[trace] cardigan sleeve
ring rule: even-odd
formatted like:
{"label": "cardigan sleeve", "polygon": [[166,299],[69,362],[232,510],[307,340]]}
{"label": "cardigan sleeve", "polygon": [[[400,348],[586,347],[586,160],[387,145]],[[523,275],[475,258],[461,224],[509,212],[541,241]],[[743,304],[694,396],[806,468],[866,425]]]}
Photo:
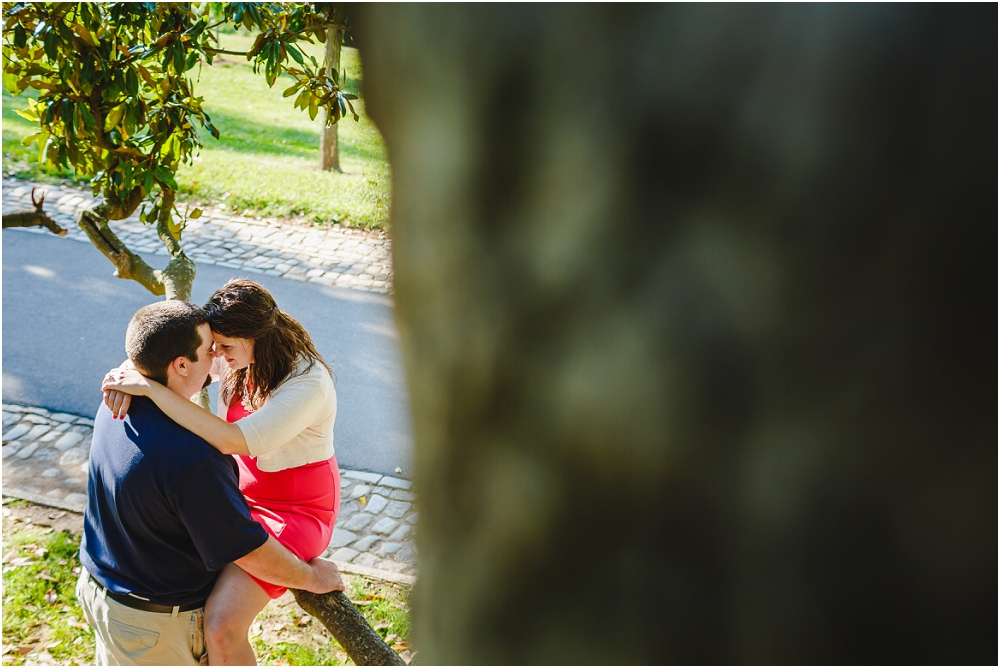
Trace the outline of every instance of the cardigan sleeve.
{"label": "cardigan sleeve", "polygon": [[316,423],[322,420],[328,409],[331,400],[335,400],[328,393],[320,373],[325,374],[327,369],[317,363],[309,372],[290,378],[280,385],[257,411],[236,422],[244,435],[250,455],[256,457],[266,454],[284,445]]}

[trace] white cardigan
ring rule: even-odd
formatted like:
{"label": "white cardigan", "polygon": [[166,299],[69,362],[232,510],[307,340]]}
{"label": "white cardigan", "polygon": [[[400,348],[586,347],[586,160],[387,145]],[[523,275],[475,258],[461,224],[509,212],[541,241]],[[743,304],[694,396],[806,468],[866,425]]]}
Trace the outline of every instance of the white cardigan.
{"label": "white cardigan", "polygon": [[[235,422],[245,437],[250,455],[257,459],[257,465],[262,471],[274,472],[328,459],[334,455],[333,430],[337,409],[336,395],[331,375],[321,363],[316,362],[307,373],[295,375],[307,363],[300,357],[289,377],[276,388],[257,411]],[[218,416],[225,420],[229,408],[223,398],[220,384],[218,407]]]}

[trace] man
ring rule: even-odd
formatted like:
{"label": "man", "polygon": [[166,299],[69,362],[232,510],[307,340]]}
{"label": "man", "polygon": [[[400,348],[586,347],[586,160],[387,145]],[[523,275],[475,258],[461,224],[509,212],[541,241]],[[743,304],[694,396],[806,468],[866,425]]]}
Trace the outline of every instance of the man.
{"label": "man", "polygon": [[[220,570],[231,561],[265,581],[319,593],[345,589],[334,563],[316,558],[307,564],[290,553],[251,518],[247,505],[239,491],[236,462],[172,421],[148,398],[134,397],[127,417],[118,422],[103,403],[96,416],[90,462],[88,500],[80,559],[84,567],[76,591],[86,617],[97,636],[97,663],[101,665],[192,665],[207,663],[203,626],[204,605]],[[187,399],[207,384],[213,357],[211,331],[201,308],[185,302],[174,300],[154,303],[139,310],[130,321],[126,336],[126,352],[138,371],[166,385],[170,390]]]}

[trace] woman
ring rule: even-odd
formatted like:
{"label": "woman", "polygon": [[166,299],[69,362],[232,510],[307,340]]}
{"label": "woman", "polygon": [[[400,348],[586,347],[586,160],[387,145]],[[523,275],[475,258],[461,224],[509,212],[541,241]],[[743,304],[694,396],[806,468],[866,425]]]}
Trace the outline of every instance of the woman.
{"label": "woman", "polygon": [[[198,435],[222,453],[235,455],[239,468],[240,486],[253,516],[274,537],[304,561],[317,557],[328,547],[339,506],[339,472],[333,453],[333,426],[336,414],[336,399],[331,372],[301,324],[279,310],[268,290],[247,279],[233,279],[216,291],[205,306],[215,343],[216,363],[223,361],[217,417],[131,369],[121,368],[110,373],[103,386],[113,415],[124,417],[129,402],[123,394],[149,396],[168,417]],[[255,657],[246,635],[251,623],[271,598],[278,598],[286,589],[258,580],[232,563],[223,570],[205,607],[205,628],[209,659],[212,665],[255,665]]]}

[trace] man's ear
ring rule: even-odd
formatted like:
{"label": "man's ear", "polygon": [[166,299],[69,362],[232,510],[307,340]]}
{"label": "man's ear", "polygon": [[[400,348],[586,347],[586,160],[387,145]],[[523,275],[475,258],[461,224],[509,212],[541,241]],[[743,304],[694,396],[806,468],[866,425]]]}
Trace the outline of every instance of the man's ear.
{"label": "man's ear", "polygon": [[171,363],[170,367],[176,375],[185,378],[189,375],[191,362],[184,355],[176,357]]}

